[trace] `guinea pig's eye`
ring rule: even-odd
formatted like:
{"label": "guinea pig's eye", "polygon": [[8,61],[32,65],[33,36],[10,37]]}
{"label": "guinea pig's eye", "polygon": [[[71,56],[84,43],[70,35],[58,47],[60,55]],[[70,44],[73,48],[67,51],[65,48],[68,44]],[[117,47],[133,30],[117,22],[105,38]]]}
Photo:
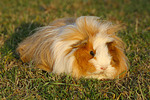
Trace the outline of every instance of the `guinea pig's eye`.
{"label": "guinea pig's eye", "polygon": [[92,51],[90,51],[90,56],[91,54],[94,58],[95,54],[93,51]]}

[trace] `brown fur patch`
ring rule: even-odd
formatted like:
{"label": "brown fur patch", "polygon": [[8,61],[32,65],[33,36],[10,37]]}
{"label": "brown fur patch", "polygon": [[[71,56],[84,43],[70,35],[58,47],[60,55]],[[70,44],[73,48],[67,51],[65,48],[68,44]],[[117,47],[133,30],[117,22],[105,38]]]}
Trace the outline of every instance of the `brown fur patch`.
{"label": "brown fur patch", "polygon": [[[118,78],[116,77],[121,78],[125,76],[127,71],[127,67],[126,63],[127,59],[123,52],[123,49],[117,47],[118,45],[114,42],[116,41],[108,43],[107,42],[108,49],[111,56],[112,56],[111,65],[116,68],[117,72],[114,77],[116,78]],[[123,46],[118,46],[121,47]]]}
{"label": "brown fur patch", "polygon": [[[91,63],[87,62],[94,57],[91,55],[90,56],[90,51],[93,51],[95,54],[95,51],[94,51],[91,43],[86,43],[88,44],[84,44],[84,46],[80,46],[82,47],[78,48],[77,52],[76,50],[74,54],[76,60],[75,61],[77,62],[75,62],[77,66],[74,66],[77,67],[76,70],[78,72],[79,76],[87,76],[87,72],[93,73],[92,72],[96,71],[96,69]],[[72,68],[74,69],[76,68]]]}

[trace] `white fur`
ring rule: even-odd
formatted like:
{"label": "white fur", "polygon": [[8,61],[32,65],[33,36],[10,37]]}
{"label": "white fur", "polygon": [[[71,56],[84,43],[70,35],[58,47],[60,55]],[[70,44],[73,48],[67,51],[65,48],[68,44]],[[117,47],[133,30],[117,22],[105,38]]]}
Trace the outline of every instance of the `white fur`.
{"label": "white fur", "polygon": [[64,42],[58,39],[58,40],[55,41],[52,46],[52,51],[55,56],[55,58],[54,56],[55,61],[54,65],[53,70],[54,73],[58,73],[59,74],[64,72],[67,73],[71,73],[72,69],[72,64],[75,58],[71,55],[73,54],[71,53],[68,55],[66,55],[65,51],[71,48],[70,45],[74,43],[75,41]]}
{"label": "white fur", "polygon": [[65,73],[70,74],[72,71],[73,61],[74,63],[75,57],[73,56],[73,52],[76,50],[72,50],[69,54],[65,54],[67,53],[66,51],[73,48],[70,46],[72,45],[78,42],[78,41],[73,40],[67,41],[63,41],[61,37],[62,35],[66,35],[70,33],[71,31],[64,27],[62,28],[60,28],[62,29],[58,31],[60,31],[58,36],[53,43],[51,47],[53,55],[54,55],[54,60],[55,60],[53,68],[53,72],[59,74],[65,72]]}

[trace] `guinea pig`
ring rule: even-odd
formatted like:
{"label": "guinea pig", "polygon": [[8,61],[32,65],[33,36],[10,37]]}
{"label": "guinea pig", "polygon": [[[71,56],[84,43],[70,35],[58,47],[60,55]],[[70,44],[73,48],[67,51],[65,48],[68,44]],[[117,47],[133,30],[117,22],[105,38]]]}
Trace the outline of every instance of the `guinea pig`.
{"label": "guinea pig", "polygon": [[86,78],[107,79],[111,79],[122,78],[125,76],[128,69],[127,62],[127,58],[124,53],[124,44],[122,40],[114,34],[120,30],[121,25],[115,25],[108,21],[100,20],[100,18],[99,17],[91,16],[82,16],[75,19],[73,18],[66,18],[57,20],[44,27],[38,28],[37,32],[36,32],[32,35],[28,37],[22,42],[18,45],[17,51],[20,55],[21,61],[26,62],[33,61],[36,67],[46,71],[58,74],[65,73],[77,78],[85,77]]}

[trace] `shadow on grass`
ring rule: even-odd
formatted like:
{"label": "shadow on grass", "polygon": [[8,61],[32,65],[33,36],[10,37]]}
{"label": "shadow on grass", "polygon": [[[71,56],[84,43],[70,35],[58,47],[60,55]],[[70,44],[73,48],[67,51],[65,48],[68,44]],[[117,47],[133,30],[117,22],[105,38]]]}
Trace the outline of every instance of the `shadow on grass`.
{"label": "shadow on grass", "polygon": [[19,57],[16,52],[16,47],[17,49],[18,43],[19,43],[25,39],[27,37],[33,34],[34,33],[36,28],[43,26],[44,25],[42,25],[38,23],[24,23],[22,24],[18,27],[16,28],[14,33],[11,35],[9,39],[5,41],[2,51],[1,51],[4,56],[8,54],[10,52],[12,52],[14,57],[18,59]]}

